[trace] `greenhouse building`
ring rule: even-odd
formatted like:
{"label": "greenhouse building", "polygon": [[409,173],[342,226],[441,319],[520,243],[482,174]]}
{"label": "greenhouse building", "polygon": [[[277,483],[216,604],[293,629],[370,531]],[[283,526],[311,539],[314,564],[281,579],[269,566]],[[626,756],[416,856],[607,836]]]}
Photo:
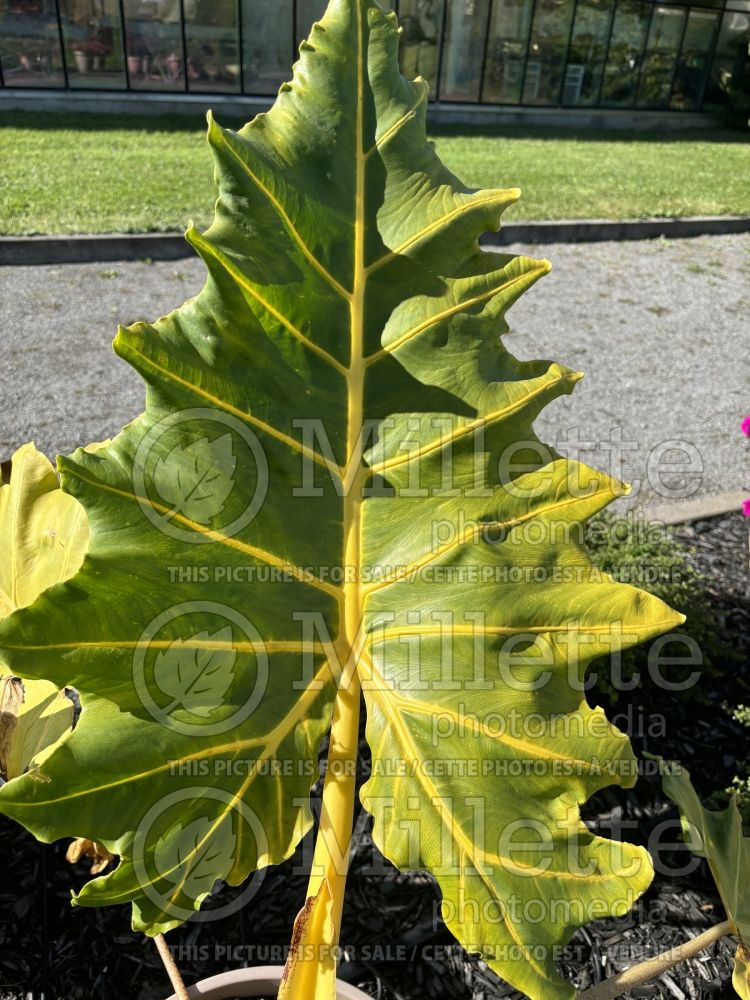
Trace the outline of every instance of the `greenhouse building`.
{"label": "greenhouse building", "polygon": [[[398,0],[397,9],[403,29],[401,59],[404,74],[429,78],[436,107],[587,109],[684,112],[715,111],[747,98],[749,76],[750,0]],[[0,102],[23,91],[30,101],[63,90],[71,104],[83,93],[104,101],[114,93],[149,93],[149,102],[158,104],[158,95],[230,95],[269,98],[286,78],[300,41],[325,8],[325,0],[0,0]]]}

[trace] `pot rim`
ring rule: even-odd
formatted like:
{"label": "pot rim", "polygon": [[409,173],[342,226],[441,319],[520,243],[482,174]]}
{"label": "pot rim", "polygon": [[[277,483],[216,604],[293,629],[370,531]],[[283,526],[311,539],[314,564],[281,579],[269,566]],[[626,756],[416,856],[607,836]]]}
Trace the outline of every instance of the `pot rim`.
{"label": "pot rim", "polygon": [[[258,996],[270,990],[272,997],[276,995],[284,966],[258,966],[231,970],[200,981],[188,989],[189,1000],[225,1000],[239,996],[249,997]],[[349,984],[337,979],[337,1000],[371,1000],[367,993]],[[254,984],[261,993],[245,993],[237,990],[237,986]],[[167,1000],[177,1000],[176,995],[172,994]]]}

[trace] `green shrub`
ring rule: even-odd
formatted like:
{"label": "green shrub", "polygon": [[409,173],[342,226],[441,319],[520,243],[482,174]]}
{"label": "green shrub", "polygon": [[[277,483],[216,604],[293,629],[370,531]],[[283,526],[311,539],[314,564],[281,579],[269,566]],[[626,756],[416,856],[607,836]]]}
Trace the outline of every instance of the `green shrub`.
{"label": "green shrub", "polygon": [[[662,673],[673,682],[687,677],[698,668],[704,681],[724,670],[737,656],[727,645],[717,625],[717,612],[710,602],[704,577],[691,562],[689,547],[675,536],[674,530],[660,525],[647,523],[631,516],[623,517],[605,513],[592,519],[587,526],[586,540],[594,564],[618,581],[639,587],[660,598],[686,615],[686,622],[671,631],[675,641],[666,643],[660,650],[660,657],[684,658],[688,653],[686,642],[700,654],[700,667],[687,666],[663,668]],[[622,652],[621,675],[626,684],[638,673],[643,680],[637,689],[638,700],[645,706],[659,704],[664,692],[648,679],[649,645]],[[603,700],[614,706],[623,694],[614,683],[606,660],[599,660],[591,666],[598,676],[596,688]],[[689,700],[706,698],[706,684],[700,682],[685,689],[680,695]]]}

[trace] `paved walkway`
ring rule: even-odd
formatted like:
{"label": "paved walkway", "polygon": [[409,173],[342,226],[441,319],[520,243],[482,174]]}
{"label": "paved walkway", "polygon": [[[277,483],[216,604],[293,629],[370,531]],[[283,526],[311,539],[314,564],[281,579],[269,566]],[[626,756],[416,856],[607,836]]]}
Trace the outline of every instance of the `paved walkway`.
{"label": "paved walkway", "polygon": [[[512,331],[505,342],[520,358],[547,357],[588,373],[573,395],[557,401],[538,419],[538,434],[565,454],[578,449],[582,460],[617,473],[616,451],[621,439],[623,479],[644,481],[638,499],[653,503],[750,487],[750,447],[737,430],[750,405],[750,234],[668,241],[539,246],[530,252],[553,261],[554,272],[527,293],[508,315]],[[118,323],[156,317],[178,305],[201,287],[202,267],[195,259],[180,262],[0,268],[0,349],[3,362],[2,415],[0,419],[0,459],[29,439],[50,455],[111,436],[142,409],[143,392],[139,377],[111,353],[110,344]],[[690,470],[668,473],[669,465]],[[669,441],[684,442],[670,449]]]}

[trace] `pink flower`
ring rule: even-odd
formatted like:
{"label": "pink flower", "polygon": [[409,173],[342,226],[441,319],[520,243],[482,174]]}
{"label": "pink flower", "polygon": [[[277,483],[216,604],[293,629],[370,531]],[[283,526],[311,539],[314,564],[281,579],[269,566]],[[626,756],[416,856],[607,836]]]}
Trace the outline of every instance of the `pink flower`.
{"label": "pink flower", "polygon": [[748,499],[743,502],[742,508],[742,512],[745,517],[750,517],[750,499]]}
{"label": "pink flower", "polygon": [[744,435],[750,437],[750,414],[744,418],[741,424],[741,430]]}

